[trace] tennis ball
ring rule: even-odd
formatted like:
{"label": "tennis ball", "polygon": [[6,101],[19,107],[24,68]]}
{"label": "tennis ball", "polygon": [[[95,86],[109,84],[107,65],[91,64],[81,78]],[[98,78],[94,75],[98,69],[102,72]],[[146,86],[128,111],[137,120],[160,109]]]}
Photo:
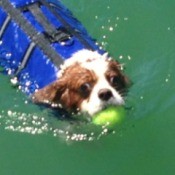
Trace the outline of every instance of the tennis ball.
{"label": "tennis ball", "polygon": [[116,124],[120,124],[123,120],[125,117],[125,109],[121,106],[115,107],[117,106],[109,106],[109,107],[101,111],[93,116],[92,123],[96,125],[107,126],[112,127],[116,125]]}

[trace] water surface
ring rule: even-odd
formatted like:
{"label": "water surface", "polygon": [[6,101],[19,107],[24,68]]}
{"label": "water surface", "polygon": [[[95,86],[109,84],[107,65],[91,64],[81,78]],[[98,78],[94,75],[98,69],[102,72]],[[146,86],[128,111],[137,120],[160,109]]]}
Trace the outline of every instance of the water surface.
{"label": "water surface", "polygon": [[[62,1],[86,27],[89,32],[98,42],[104,48],[116,59],[125,65],[125,71],[132,81],[133,85],[130,89],[128,96],[126,105],[131,108],[127,116],[127,121],[120,128],[116,128],[116,132],[90,142],[91,137],[84,141],[72,141],[66,142],[65,140],[69,134],[60,133],[65,130],[86,133],[86,127],[81,128],[73,128],[65,122],[59,122],[53,119],[48,109],[41,109],[37,106],[33,105],[20,91],[10,85],[9,78],[1,74],[0,77],[0,175],[7,175],[11,174],[18,175],[29,175],[33,174],[46,175],[50,174],[77,175],[151,175],[155,174],[164,175],[174,175],[175,169],[175,141],[174,137],[175,133],[175,110],[174,106],[175,102],[175,68],[175,13],[174,9],[175,5],[175,1],[171,0],[154,0],[150,1],[142,0],[125,1],[121,0],[89,0],[62,0]],[[88,127],[88,133],[93,136]]]}

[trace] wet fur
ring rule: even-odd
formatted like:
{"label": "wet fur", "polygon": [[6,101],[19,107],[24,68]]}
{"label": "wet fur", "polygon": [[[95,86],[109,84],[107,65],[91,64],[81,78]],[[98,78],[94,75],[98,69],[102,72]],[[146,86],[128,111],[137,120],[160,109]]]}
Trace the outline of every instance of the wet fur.
{"label": "wet fur", "polygon": [[[92,68],[91,70],[83,66],[82,65],[82,64],[78,62],[74,62],[74,63],[64,69],[60,78],[51,84],[39,90],[33,95],[33,99],[35,103],[47,103],[51,105],[56,103],[59,107],[61,106],[65,109],[70,112],[77,112],[82,110],[82,103],[86,102],[87,104],[90,100],[90,97],[94,87],[97,83],[99,78],[96,74],[96,73]],[[113,60],[106,60],[108,59],[104,60],[107,62],[108,67],[104,74],[104,76],[109,85],[110,86],[123,97],[125,92],[126,92],[129,82],[127,77],[121,72],[119,63]],[[111,77],[117,77],[118,84],[113,85],[110,82]],[[88,83],[90,87],[87,91],[85,88],[83,90],[83,85],[87,84],[85,83]],[[88,62],[93,61],[91,60],[87,60]],[[83,112],[89,112],[84,110]]]}

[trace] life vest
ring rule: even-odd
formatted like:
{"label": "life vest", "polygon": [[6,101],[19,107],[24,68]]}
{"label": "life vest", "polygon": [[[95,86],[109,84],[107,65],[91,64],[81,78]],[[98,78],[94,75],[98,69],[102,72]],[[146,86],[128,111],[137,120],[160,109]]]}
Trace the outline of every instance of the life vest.
{"label": "life vest", "polygon": [[96,50],[100,53],[104,53],[97,45],[95,40],[91,38],[81,23],[75,18],[73,16],[71,12],[57,0],[0,0],[0,66],[3,67],[3,71],[18,79],[18,84],[24,92],[30,95],[37,89],[42,88],[56,80],[61,64],[73,54],[82,49]]}

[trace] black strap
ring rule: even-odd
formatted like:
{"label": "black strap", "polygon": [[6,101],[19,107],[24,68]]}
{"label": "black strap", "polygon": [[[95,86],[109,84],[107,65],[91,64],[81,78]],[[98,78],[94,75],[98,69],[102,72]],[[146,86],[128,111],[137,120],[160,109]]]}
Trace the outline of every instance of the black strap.
{"label": "black strap", "polygon": [[65,42],[69,40],[69,41],[73,41],[72,36],[63,26],[63,28],[61,27],[58,29],[57,29],[51,33],[45,32],[44,33],[45,37],[47,37],[51,43],[61,42]]}
{"label": "black strap", "polygon": [[42,25],[47,32],[49,33],[53,33],[55,32],[55,28],[54,27],[48,20],[44,15],[42,11],[41,10],[39,3],[35,3],[28,5],[27,8],[33,15],[40,24],[42,24]]}
{"label": "black strap", "polygon": [[[81,35],[79,31],[75,29],[58,13],[62,7],[59,7],[58,4],[50,3],[46,2],[46,0],[40,0],[39,2],[48,8],[58,19],[63,25],[66,29],[68,31],[74,36],[79,39],[79,40],[86,49],[90,50],[94,50],[94,49]],[[57,10],[57,11],[55,10],[56,8]]]}
{"label": "black strap", "polygon": [[45,30],[44,35],[48,38],[51,43],[60,42],[65,41],[70,39],[72,35],[64,28],[63,27],[56,29],[48,20],[43,13],[41,9],[41,6],[42,4],[38,2],[39,3],[35,2],[37,3],[30,4],[26,6],[21,8],[21,11],[25,11],[29,10],[36,19],[42,26]]}
{"label": "black strap", "polygon": [[[32,4],[27,5],[22,7],[21,8],[22,11],[29,10],[35,17],[40,24],[45,28],[46,32],[46,36],[50,36],[47,38],[51,41],[49,42],[58,42],[70,39],[72,37],[70,36],[75,36],[82,44],[86,48],[90,50],[95,50],[81,34],[78,30],[74,28],[59,14],[59,11],[62,11],[62,7],[57,4],[51,3],[49,3],[45,0],[38,0],[38,1]],[[44,15],[41,10],[40,6],[41,6],[43,5],[49,9],[57,18],[62,24],[63,27],[64,25],[64,30],[60,29],[55,29],[53,26]]]}
{"label": "black strap", "polygon": [[45,38],[44,34],[39,34],[38,36],[38,33],[33,27],[22,15],[19,9],[14,8],[8,0],[1,0],[0,3],[0,7],[1,5],[6,12],[7,12],[11,19],[17,23],[27,34],[35,45],[39,47],[44,53],[44,54],[48,56],[48,57],[55,65],[59,67],[63,62],[62,58],[61,57],[51,46],[49,40]]}

